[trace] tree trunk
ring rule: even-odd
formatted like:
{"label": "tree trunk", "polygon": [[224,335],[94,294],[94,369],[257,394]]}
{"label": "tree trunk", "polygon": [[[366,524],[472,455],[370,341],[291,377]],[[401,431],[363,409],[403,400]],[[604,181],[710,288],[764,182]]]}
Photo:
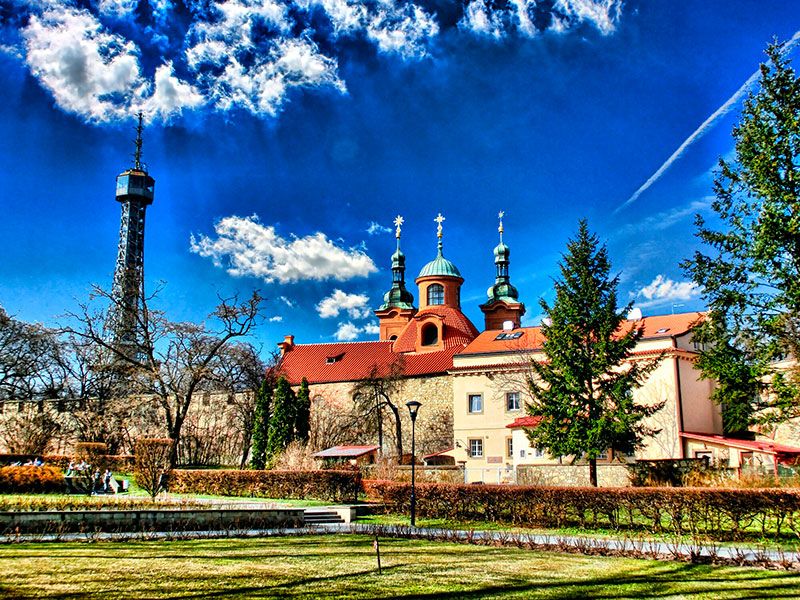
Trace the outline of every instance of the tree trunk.
{"label": "tree trunk", "polygon": [[398,407],[388,401],[387,404],[393,412],[395,421],[396,449],[398,456],[398,461],[402,463],[403,454],[402,433],[402,429],[401,420]]}
{"label": "tree trunk", "polygon": [[597,472],[597,458],[589,458],[589,471],[590,485],[593,487],[598,487]]}

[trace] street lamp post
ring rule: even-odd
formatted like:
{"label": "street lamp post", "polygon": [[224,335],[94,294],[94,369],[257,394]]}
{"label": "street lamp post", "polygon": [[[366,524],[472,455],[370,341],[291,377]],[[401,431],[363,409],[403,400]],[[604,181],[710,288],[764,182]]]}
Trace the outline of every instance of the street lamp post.
{"label": "street lamp post", "polygon": [[412,423],[412,453],[411,457],[412,467],[411,492],[410,505],[410,523],[412,527],[416,527],[416,507],[415,484],[415,425],[418,411],[421,405],[421,403],[415,400],[413,400],[406,403],[407,408],[408,407]]}

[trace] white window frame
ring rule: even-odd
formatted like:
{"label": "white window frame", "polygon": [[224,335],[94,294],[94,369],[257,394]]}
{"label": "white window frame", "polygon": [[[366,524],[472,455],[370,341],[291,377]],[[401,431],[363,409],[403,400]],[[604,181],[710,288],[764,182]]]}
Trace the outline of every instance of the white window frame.
{"label": "white window frame", "polygon": [[468,440],[469,454],[470,458],[483,458],[484,452],[483,439],[479,438],[470,438]]}

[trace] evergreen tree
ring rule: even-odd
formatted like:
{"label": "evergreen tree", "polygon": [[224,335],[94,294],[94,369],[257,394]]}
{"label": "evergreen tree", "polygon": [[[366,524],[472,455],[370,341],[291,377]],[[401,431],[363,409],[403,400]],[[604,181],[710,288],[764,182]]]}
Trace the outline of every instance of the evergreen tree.
{"label": "evergreen tree", "polygon": [[778,43],[767,48],[768,63],[761,65],[760,88],[745,101],[740,122],[733,130],[736,157],[730,162],[720,159],[720,168],[714,185],[715,197],[712,207],[723,227],[719,230],[710,228],[699,214],[696,218],[697,236],[713,250],[708,254],[699,251],[681,265],[699,286],[709,307],[710,317],[696,332],[695,339],[707,343],[698,363],[704,377],[718,382],[713,397],[723,406],[724,424],[728,432],[744,431],[754,422],[776,422],[800,415],[800,379],[796,368],[776,368],[776,363],[787,356],[800,357],[800,143],[800,82]]}
{"label": "evergreen tree", "polygon": [[297,402],[295,394],[286,378],[282,375],[278,380],[274,391],[272,413],[270,418],[269,431],[266,454],[269,460],[283,451],[295,437],[296,409]]}
{"label": "evergreen tree", "polygon": [[641,420],[662,406],[639,406],[633,402],[632,391],[642,383],[657,361],[628,361],[642,329],[623,327],[630,305],[621,311],[617,310],[617,293],[618,277],[609,278],[610,264],[605,246],[600,246],[597,237],[589,232],[586,220],[581,220],[576,239],[570,240],[560,265],[561,278],[555,282],[556,297],[552,307],[542,300],[541,306],[548,319],[542,324],[544,361],[532,361],[531,389],[533,400],[528,406],[528,413],[541,419],[539,425],[527,432],[532,446],[546,449],[552,456],[584,456],[589,461],[591,485],[597,486],[596,460],[610,449],[628,451],[637,446],[643,437],[654,433]]}
{"label": "evergreen tree", "polygon": [[267,445],[269,437],[270,420],[271,414],[273,391],[273,386],[271,378],[265,378],[257,391],[255,401],[255,412],[253,421],[252,442],[252,450],[251,465],[253,469],[265,469],[267,458]]}
{"label": "evergreen tree", "polygon": [[303,378],[299,389],[297,393],[296,406],[296,411],[295,434],[297,439],[304,443],[308,441],[310,430],[310,392],[307,379]]}

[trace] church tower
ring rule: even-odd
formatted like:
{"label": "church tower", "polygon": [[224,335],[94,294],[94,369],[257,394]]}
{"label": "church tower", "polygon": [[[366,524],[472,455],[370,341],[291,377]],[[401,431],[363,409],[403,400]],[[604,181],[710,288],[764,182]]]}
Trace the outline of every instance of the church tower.
{"label": "church tower", "polygon": [[494,252],[496,271],[496,277],[495,284],[488,291],[488,301],[480,307],[485,317],[485,330],[496,330],[503,329],[505,324],[510,322],[514,328],[519,328],[521,324],[521,318],[525,313],[525,305],[519,302],[517,289],[510,283],[509,268],[510,249],[503,243],[503,218],[504,214],[501,210],[498,216],[499,220],[498,230],[500,238],[499,244],[495,247]]}
{"label": "church tower", "polygon": [[384,296],[384,302],[375,313],[379,320],[380,331],[379,340],[395,340],[417,311],[413,305],[414,297],[405,287],[405,257],[400,247],[401,227],[404,221],[402,217],[398,215],[394,221],[396,228],[396,250],[392,257],[392,287]]}

